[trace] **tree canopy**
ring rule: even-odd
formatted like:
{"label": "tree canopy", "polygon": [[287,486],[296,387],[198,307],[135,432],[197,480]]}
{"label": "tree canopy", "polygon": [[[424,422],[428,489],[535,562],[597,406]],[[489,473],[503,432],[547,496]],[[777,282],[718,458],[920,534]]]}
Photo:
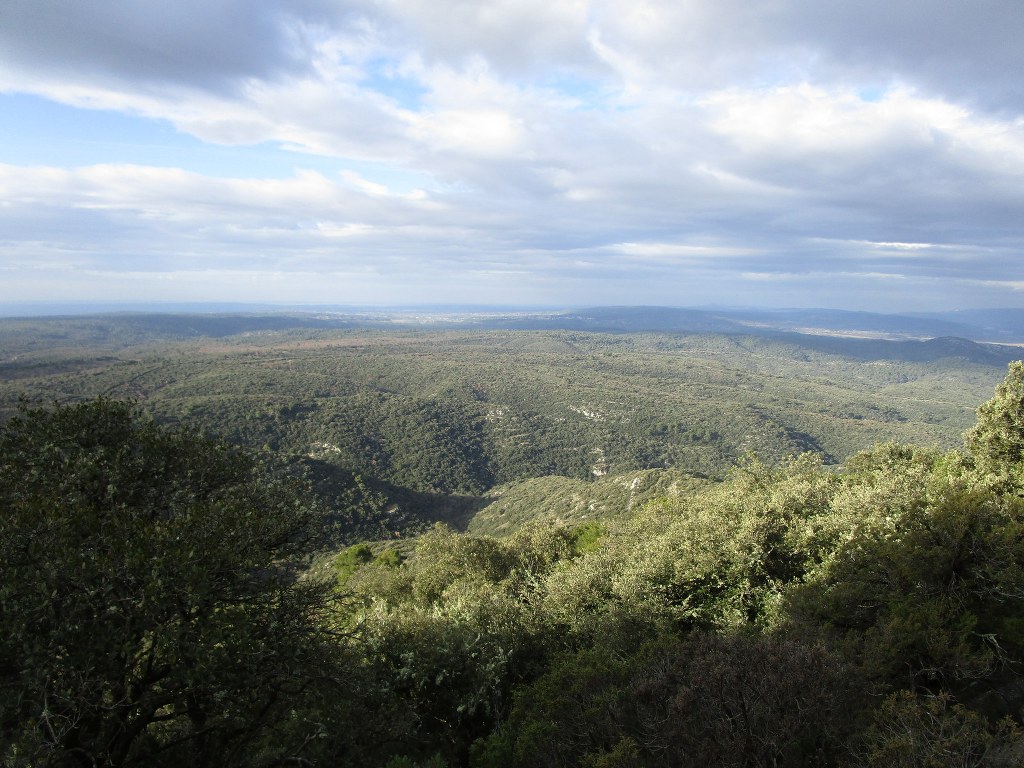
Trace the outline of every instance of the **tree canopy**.
{"label": "tree canopy", "polygon": [[167,429],[137,418],[129,404],[100,400],[56,409],[24,409],[0,431],[0,714],[3,759],[7,765],[259,765],[297,756],[316,735],[317,725],[287,722],[297,702],[314,696],[318,685],[340,673],[339,645],[330,635],[330,615],[336,597],[330,584],[296,577],[288,563],[312,523],[316,509],[304,500],[301,486],[224,443],[181,429]]}
{"label": "tree canopy", "polygon": [[991,464],[1003,465],[1018,464],[1024,459],[1024,361],[1016,361],[1010,364],[1006,377],[996,388],[994,397],[980,406],[977,411],[977,423],[967,434],[967,446],[975,456]]}

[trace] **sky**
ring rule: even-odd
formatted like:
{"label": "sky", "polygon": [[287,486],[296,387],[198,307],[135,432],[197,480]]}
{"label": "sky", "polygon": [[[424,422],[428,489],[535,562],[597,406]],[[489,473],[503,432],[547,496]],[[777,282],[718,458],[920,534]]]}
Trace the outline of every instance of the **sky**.
{"label": "sky", "polygon": [[238,302],[358,305],[447,304],[525,306],[626,305],[816,307],[892,312],[1024,306],[1024,4],[1019,0],[100,0],[0,0],[0,306],[23,302]]}

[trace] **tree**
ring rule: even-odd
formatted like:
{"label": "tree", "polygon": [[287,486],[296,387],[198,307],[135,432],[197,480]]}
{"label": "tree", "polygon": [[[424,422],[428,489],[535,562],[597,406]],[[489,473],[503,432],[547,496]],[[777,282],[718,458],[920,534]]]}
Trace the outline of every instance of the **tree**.
{"label": "tree", "polygon": [[852,699],[848,671],[837,656],[823,646],[769,636],[740,633],[723,636],[697,632],[683,639],[668,634],[653,635],[630,654],[601,643],[557,658],[538,679],[518,690],[512,711],[502,727],[476,745],[474,766],[521,766],[654,765],[676,768],[703,766],[757,768],[787,765],[827,765],[838,753],[847,730]]}
{"label": "tree", "polygon": [[887,444],[853,458],[831,505],[833,516],[816,534],[824,543],[821,563],[786,591],[785,614],[805,630],[815,625],[842,639],[844,652],[867,678],[882,686],[945,687],[959,694],[968,688],[983,689],[1013,675],[1024,650],[1024,626],[1019,620],[1024,606],[1024,500],[1011,483],[980,481],[970,459],[957,452],[943,454]]}
{"label": "tree", "polygon": [[977,423],[966,435],[967,447],[974,456],[990,465],[1007,466],[1020,463],[1024,458],[1024,361],[1015,361],[1010,364],[1006,377],[996,388],[994,397],[979,407],[977,411]]}
{"label": "tree", "polygon": [[336,596],[327,584],[297,577],[287,566],[313,521],[315,508],[303,501],[299,485],[228,445],[183,429],[166,429],[138,418],[129,404],[103,400],[45,410],[25,408],[0,431],[0,757],[7,766],[268,765],[301,755],[318,736],[318,726],[297,721],[292,712],[326,688],[341,668],[339,644],[328,629]]}

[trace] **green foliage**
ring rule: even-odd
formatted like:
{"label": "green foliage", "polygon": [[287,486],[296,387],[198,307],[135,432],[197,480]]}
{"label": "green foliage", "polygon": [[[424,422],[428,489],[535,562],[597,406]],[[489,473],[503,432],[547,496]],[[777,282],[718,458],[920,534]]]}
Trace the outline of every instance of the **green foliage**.
{"label": "green foliage", "polygon": [[570,632],[584,637],[607,631],[610,620],[647,625],[668,624],[680,629],[727,627],[751,621],[770,622],[785,588],[822,557],[811,533],[822,526],[831,492],[838,482],[834,475],[822,472],[815,461],[807,457],[774,471],[758,463],[748,463],[727,481],[683,497],[652,505],[602,540],[601,546],[580,559],[562,561],[548,578],[543,610]]}
{"label": "green foliage", "polygon": [[333,560],[331,565],[340,586],[345,586],[352,575],[362,566],[373,561],[374,557],[371,547],[366,542],[351,546],[339,553]]}
{"label": "green foliage", "polygon": [[518,693],[515,708],[503,728],[487,742],[476,746],[473,764],[481,766],[559,766],[572,765],[589,754],[605,752],[618,744],[620,737],[614,723],[609,723],[607,713],[621,706],[630,672],[629,663],[602,647],[583,650],[556,660],[541,678]]}
{"label": "green foliage", "polygon": [[366,615],[363,644],[366,661],[380,682],[409,711],[410,733],[399,749],[406,754],[423,758],[439,748],[446,757],[456,759],[472,740],[501,714],[508,692],[508,680],[514,649],[500,632],[483,630],[471,617],[462,617],[408,608],[402,611],[375,610]]}
{"label": "green foliage", "polygon": [[578,554],[583,554],[594,551],[600,544],[601,539],[606,535],[607,529],[602,525],[594,520],[577,526],[572,531],[572,543],[574,552]]}
{"label": "green foliage", "polygon": [[768,637],[696,635],[684,640],[663,637],[624,654],[601,645],[560,658],[538,680],[521,690],[505,726],[474,749],[474,766],[581,766],[596,765],[739,766],[816,765],[837,757],[848,730],[849,684],[841,661],[822,647]]}
{"label": "green foliage", "polygon": [[1016,617],[1024,608],[1024,506],[1017,494],[1001,494],[956,457],[906,451],[902,463],[893,462],[894,450],[884,449],[855,463],[859,467],[833,502],[843,520],[856,515],[854,534],[839,542],[833,554],[792,593],[795,614],[812,616],[815,623],[827,622],[852,640],[867,674],[895,685],[907,680],[922,684],[940,681],[947,685],[992,676],[1024,648]]}
{"label": "green foliage", "polygon": [[300,756],[319,735],[322,724],[290,719],[297,707],[317,708],[318,682],[341,673],[344,656],[328,630],[336,598],[328,584],[295,579],[286,567],[316,520],[297,483],[257,464],[236,449],[183,430],[167,430],[136,418],[128,405],[102,400],[53,410],[24,410],[0,432],[0,713],[4,765],[245,765]]}
{"label": "green foliage", "polygon": [[416,555],[409,564],[413,574],[413,594],[421,601],[428,604],[439,601],[445,591],[461,583],[494,583],[505,577],[515,565],[515,560],[510,550],[504,543],[489,537],[461,536],[439,525],[418,539]]}
{"label": "green foliage", "polygon": [[967,447],[973,455],[988,466],[1007,468],[1021,463],[1024,458],[1024,361],[1017,361],[1010,364],[1006,377],[996,388],[994,397],[980,406],[977,411],[977,423],[966,435]]}
{"label": "green foliage", "polygon": [[403,561],[401,554],[395,549],[388,548],[383,550],[374,558],[373,562],[378,565],[388,568],[397,568]]}

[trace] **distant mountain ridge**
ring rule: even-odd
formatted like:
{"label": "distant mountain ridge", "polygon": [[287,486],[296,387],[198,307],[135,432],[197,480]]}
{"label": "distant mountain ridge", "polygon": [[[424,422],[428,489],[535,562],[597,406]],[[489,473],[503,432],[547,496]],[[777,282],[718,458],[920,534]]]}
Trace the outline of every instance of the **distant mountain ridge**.
{"label": "distant mountain ridge", "polygon": [[1024,338],[1024,310],[1010,309],[977,310],[924,314],[888,314],[821,309],[682,308],[656,306],[609,306],[557,311],[469,308],[368,310],[344,309],[202,312],[130,312],[0,319],[0,346],[19,352],[16,336],[53,327],[55,338],[65,338],[68,344],[87,342],[137,343],[145,339],[160,340],[214,338],[280,331],[311,332],[361,328],[379,328],[566,331],[623,333],[719,334],[770,337],[824,352],[866,360],[929,361],[949,357],[990,365],[1002,365],[1023,355]]}
{"label": "distant mountain ridge", "polygon": [[[964,322],[949,320],[946,315],[932,317],[882,314],[819,309],[757,310],[735,309],[692,309],[661,307],[596,307],[562,313],[511,318],[503,322],[497,319],[482,322],[486,327],[543,330],[571,330],[618,333],[665,333],[753,335],[775,338],[820,351],[865,360],[900,360],[923,362],[947,358],[958,358],[982,364],[1001,366],[1024,356],[1024,350],[1011,344],[1024,342],[1024,310],[1008,310],[964,316]],[[966,322],[973,317],[985,325]]]}
{"label": "distant mountain ridge", "polygon": [[610,306],[575,310],[554,314],[511,318],[513,327],[526,327],[618,332],[762,333],[792,332],[807,335],[839,335],[890,340],[924,340],[939,337],[959,337],[979,342],[1024,343],[1024,310],[984,310],[923,315],[885,314],[823,309],[790,309],[766,310],[735,308],[712,309],[648,306]]}
{"label": "distant mountain ridge", "polygon": [[1014,360],[1024,358],[1024,350],[1016,346],[977,342],[961,337],[949,336],[920,340],[893,340],[791,333],[775,335],[775,338],[785,338],[800,346],[823,352],[840,355],[866,361],[886,360],[912,362],[928,362],[951,358],[991,366],[1002,367]]}

